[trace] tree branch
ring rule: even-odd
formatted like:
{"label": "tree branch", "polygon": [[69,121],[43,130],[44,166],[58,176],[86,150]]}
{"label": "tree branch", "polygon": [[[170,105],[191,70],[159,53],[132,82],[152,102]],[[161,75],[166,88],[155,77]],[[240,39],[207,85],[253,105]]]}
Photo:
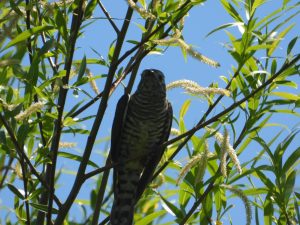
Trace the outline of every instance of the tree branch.
{"label": "tree branch", "polygon": [[103,12],[110,23],[117,34],[118,36],[120,32],[118,28],[107,11],[104,6],[100,0],[97,0],[98,3]]}

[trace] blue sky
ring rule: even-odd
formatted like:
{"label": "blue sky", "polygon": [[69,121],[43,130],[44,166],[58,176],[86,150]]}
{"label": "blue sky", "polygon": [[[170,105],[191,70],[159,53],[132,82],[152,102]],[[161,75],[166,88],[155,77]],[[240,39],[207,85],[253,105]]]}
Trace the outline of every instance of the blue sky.
{"label": "blue sky", "polygon": [[[208,86],[213,82],[218,83],[221,88],[226,85],[218,76],[228,76],[232,71],[232,66],[237,66],[223,45],[229,40],[224,31],[220,31],[206,38],[205,37],[210,31],[219,26],[234,21],[226,13],[219,1],[213,0],[208,0],[204,5],[193,8],[186,19],[184,32],[183,33],[186,42],[193,45],[198,51],[211,58],[219,62],[222,65],[216,69],[202,63],[190,57],[185,61],[182,55],[181,50],[177,47],[171,47],[162,55],[150,55],[146,57],[140,65],[139,75],[143,69],[150,68],[160,69],[166,75],[166,84],[179,79],[187,79],[194,80],[202,86]],[[106,20],[102,19],[95,19],[94,23],[84,29],[84,35],[78,40],[77,47],[74,58],[78,60],[82,59],[85,54],[88,58],[97,58],[97,56],[91,49],[95,49],[105,58],[107,57],[108,47],[116,37],[114,31]],[[116,102],[123,93],[123,89],[120,85],[116,92],[112,95],[108,105],[107,111],[97,137],[98,142],[93,151],[91,159],[102,167],[103,159],[102,154],[108,147],[107,142],[100,142],[109,136]],[[192,128],[198,121],[207,108],[207,104],[204,100],[193,98],[193,100],[190,108],[186,116],[186,128]],[[126,1],[118,1],[102,0],[104,5],[113,18],[116,18],[115,22],[120,27],[127,8]],[[178,118],[179,111],[184,101],[192,97],[185,94],[179,89],[169,91],[168,97],[174,108],[174,115]],[[68,175],[64,172],[57,188],[57,192],[60,197],[65,198],[70,188],[73,183],[74,175]],[[236,207],[229,213],[232,218],[233,224],[245,224],[245,218],[244,209],[238,200],[232,200]],[[136,24],[143,22],[136,12],[133,17],[127,38],[127,40],[140,40],[140,30]],[[299,34],[300,27],[300,23],[297,23],[292,31],[281,44],[281,48],[275,53],[280,56],[285,56],[287,43],[294,37]],[[259,10],[257,15],[263,17],[271,12],[280,6],[282,1],[276,0],[270,0]],[[64,135],[62,141],[73,141],[77,142],[77,147],[75,151],[81,152],[84,148],[87,136],[80,136]],[[275,116],[271,122],[279,122],[286,125],[291,129],[300,121],[298,117]],[[89,194],[91,189],[95,184],[95,180],[90,180],[84,184],[78,199],[89,199]],[[76,171],[78,164],[70,163],[70,160],[60,158],[58,168],[64,168],[69,171]],[[250,145],[249,150],[244,152],[240,157],[241,162],[245,161],[259,151],[255,145]],[[79,98],[73,97],[71,90],[68,95],[67,108],[71,108],[81,99],[86,99],[86,96],[79,94]],[[107,68],[99,65],[94,65],[89,67],[95,76],[107,73]],[[265,138],[269,140],[275,135],[274,130],[278,131],[282,128],[275,127],[265,128],[263,133]],[[98,107],[98,103],[96,103],[80,116],[81,117],[95,113]],[[72,208],[71,216],[80,220],[79,208],[77,204]],[[231,102],[230,100],[225,98],[222,103],[213,114],[217,114],[220,110]],[[98,79],[97,84],[100,90],[103,90],[104,79]],[[86,121],[82,126],[87,129],[91,129],[92,121]],[[0,199],[5,202],[12,198],[11,194],[7,192],[8,195]],[[184,151],[176,158],[179,160],[188,157]],[[103,16],[102,12],[98,9],[94,15],[95,18]],[[230,28],[229,30],[238,36],[239,32],[237,28]],[[123,53],[133,45],[126,42]],[[241,130],[242,120],[236,123],[237,130]],[[230,224],[228,217],[224,217],[223,224]],[[90,93],[93,94],[88,85],[83,87]],[[299,93],[299,90],[288,90],[295,93]],[[298,16],[292,21],[300,21]],[[300,51],[298,43],[295,51]],[[243,18],[246,18],[242,9],[241,11]],[[299,77],[294,80],[299,84]],[[139,76],[138,78],[135,85],[139,82]],[[285,130],[285,135],[289,132]],[[295,149],[295,145],[290,149]],[[74,149],[69,150],[74,153]],[[126,85],[127,80],[123,81]],[[14,202],[11,202],[11,208]],[[171,215],[168,219],[172,219]]]}

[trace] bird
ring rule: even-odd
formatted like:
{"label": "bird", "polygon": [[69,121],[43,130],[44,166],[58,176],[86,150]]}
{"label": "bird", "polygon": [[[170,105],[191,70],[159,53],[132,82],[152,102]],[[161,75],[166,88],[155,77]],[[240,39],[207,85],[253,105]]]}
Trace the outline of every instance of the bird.
{"label": "bird", "polygon": [[110,219],[111,225],[132,225],[134,213],[134,206],[151,180],[157,166],[162,157],[165,150],[162,144],[168,140],[172,124],[173,112],[171,104],[166,98],[166,91],[165,76],[160,70],[154,69],[147,69],[142,72],[140,81],[134,95],[124,94],[117,103],[115,114],[112,127],[111,144],[111,160],[115,165],[113,173],[113,189],[114,199],[111,211]]}

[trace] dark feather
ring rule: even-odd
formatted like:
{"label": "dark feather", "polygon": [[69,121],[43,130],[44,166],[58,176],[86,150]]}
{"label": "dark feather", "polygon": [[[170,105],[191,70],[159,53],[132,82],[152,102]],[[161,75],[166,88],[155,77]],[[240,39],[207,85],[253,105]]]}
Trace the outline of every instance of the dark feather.
{"label": "dark feather", "polygon": [[173,112],[171,104],[168,102],[167,116],[166,117],[164,129],[162,133],[161,142],[156,144],[158,145],[153,147],[153,153],[154,153],[150,158],[150,159],[145,166],[145,168],[139,181],[139,182],[136,193],[136,201],[138,201],[141,196],[149,183],[150,183],[153,175],[162,157],[165,150],[165,148],[162,148],[161,145],[168,140],[170,134],[173,116]]}
{"label": "dark feather", "polygon": [[[112,127],[111,142],[111,156],[113,163],[118,163],[119,149],[119,144],[122,131],[124,125],[124,121],[127,113],[128,104],[130,97],[128,94],[124,94],[120,99],[117,104],[114,118]],[[114,169],[113,178],[114,192],[116,195],[116,184],[118,175],[117,174],[117,170]]]}

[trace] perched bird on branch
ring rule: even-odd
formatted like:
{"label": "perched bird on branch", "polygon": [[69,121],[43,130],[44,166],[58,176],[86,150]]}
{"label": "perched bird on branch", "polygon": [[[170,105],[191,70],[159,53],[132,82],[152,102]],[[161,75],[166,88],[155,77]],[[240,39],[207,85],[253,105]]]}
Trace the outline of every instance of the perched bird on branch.
{"label": "perched bird on branch", "polygon": [[131,97],[127,94],[122,96],[117,105],[112,129],[111,148],[111,157],[113,162],[118,164],[114,169],[114,200],[112,208],[110,221],[112,225],[132,225],[135,205],[150,181],[157,166],[163,154],[165,149],[160,146],[168,139],[170,132],[173,114],[171,105],[166,98],[166,88],[164,75],[161,71],[154,69],[148,69],[143,71],[140,82],[136,91]]}

